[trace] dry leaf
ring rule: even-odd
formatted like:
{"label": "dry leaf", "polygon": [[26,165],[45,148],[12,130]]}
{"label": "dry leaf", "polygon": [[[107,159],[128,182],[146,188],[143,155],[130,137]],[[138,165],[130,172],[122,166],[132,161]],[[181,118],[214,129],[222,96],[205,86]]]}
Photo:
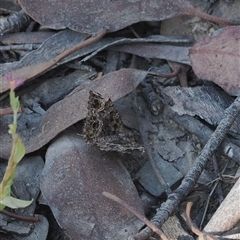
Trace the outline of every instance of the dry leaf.
{"label": "dry leaf", "polygon": [[[21,77],[26,81],[46,71],[47,68],[52,65],[52,61],[61,51],[70,49],[71,48],[80,42],[86,39],[88,35],[75,32],[71,30],[65,30],[51,36],[45,41],[42,44],[38,49],[31,52],[25,56],[18,62],[0,64],[0,92],[3,92],[9,89],[9,86],[6,80],[6,76],[11,73],[14,79]],[[186,42],[190,41],[187,39],[156,35],[145,38],[134,39],[126,38],[106,38],[102,39],[97,42],[77,51],[59,62],[58,64],[51,67],[52,70],[55,67],[70,61],[77,58],[84,56],[92,52],[94,52],[80,61],[84,62],[85,61],[104,49],[110,46],[124,43],[155,42],[169,42],[173,43]],[[5,35],[1,36],[0,35],[0,40],[6,41]],[[8,40],[14,39],[14,34],[6,35],[11,38]],[[17,41],[21,41],[21,34],[18,34]],[[37,37],[38,31],[34,36]],[[31,39],[31,34],[28,38]],[[187,58],[189,63],[189,58]]]}
{"label": "dry leaf", "polygon": [[157,21],[185,14],[189,15],[193,15],[205,18],[209,20],[215,20],[219,22],[224,22],[225,21],[203,13],[192,6],[188,0],[151,0],[150,2],[147,0],[100,0],[91,1],[85,0],[60,0],[56,1],[50,0],[42,0],[40,5],[38,0],[18,0],[24,11],[25,11],[36,21],[45,26],[55,29],[61,29],[68,28],[76,31],[93,34],[102,28],[108,26],[110,32],[119,30],[132,24],[142,21]]}
{"label": "dry leaf", "polygon": [[219,30],[215,32],[211,35],[196,43],[190,51],[190,58],[192,63],[192,67],[194,71],[198,78],[205,79],[213,81],[220,86],[230,94],[233,95],[240,96],[240,26],[231,26]]}
{"label": "dry leaf", "polygon": [[[41,121],[36,129],[28,128],[24,128],[24,131],[19,133],[26,147],[27,153],[32,152],[42,147],[62,131],[77,122],[85,118],[87,114],[87,104],[89,96],[89,91],[92,90],[100,93],[103,97],[110,98],[113,102],[132,92],[145,77],[147,72],[135,69],[123,69],[109,74],[88,84],[79,85],[75,90],[62,100],[51,106],[46,112]],[[0,127],[2,130],[0,134],[0,151],[1,157],[6,158],[9,156],[11,147],[11,138],[7,131],[11,120],[8,116],[0,117]]]}
{"label": "dry leaf", "polygon": [[68,133],[63,135],[50,145],[46,154],[46,160],[41,183],[41,189],[44,196],[60,226],[66,230],[67,235],[74,239],[81,239],[96,240],[100,239],[113,240],[126,239],[128,236],[136,234],[138,230],[137,224],[139,224],[135,216],[114,202],[106,198],[102,194],[103,191],[107,191],[119,196],[130,205],[134,206],[139,213],[143,214],[142,205],[135,187],[132,182],[129,174],[122,164],[119,158],[112,153],[102,154],[102,152],[86,142],[74,133]]}

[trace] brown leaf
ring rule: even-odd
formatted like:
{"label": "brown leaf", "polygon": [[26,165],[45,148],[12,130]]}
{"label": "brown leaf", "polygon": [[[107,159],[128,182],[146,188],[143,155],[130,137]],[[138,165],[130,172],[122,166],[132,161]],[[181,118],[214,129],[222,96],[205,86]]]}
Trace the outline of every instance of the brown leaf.
{"label": "brown leaf", "polygon": [[220,22],[224,22],[224,20],[203,13],[192,6],[188,0],[151,0],[150,2],[147,0],[119,0],[115,1],[103,0],[102,1],[98,0],[93,1],[85,0],[60,0],[56,1],[50,0],[42,0],[40,5],[38,0],[29,1],[27,0],[18,0],[23,9],[35,20],[45,26],[55,29],[60,29],[69,28],[73,30],[92,34],[104,27],[108,26],[110,32],[116,31],[137,22],[144,21],[158,21],[176,16],[183,15],[181,14],[193,15]]}
{"label": "brown leaf", "polygon": [[134,207],[139,213],[143,214],[143,210],[141,205],[141,201],[128,173],[117,156],[112,153],[102,154],[102,152],[91,145],[87,144],[82,138],[73,133],[67,133],[58,138],[48,149],[46,155],[46,161],[42,176],[41,187],[42,192],[53,213],[61,227],[65,229],[68,236],[74,239],[87,239],[91,240],[104,239],[114,240],[125,239],[129,236],[137,233],[138,230],[136,218],[133,214],[123,208],[114,202],[106,198],[102,194],[103,191],[108,191],[122,198],[126,202]]}
{"label": "brown leaf", "polygon": [[195,44],[193,48],[189,51],[193,69],[196,75],[200,78],[209,80],[213,81],[220,86],[230,94],[233,95],[240,96],[240,26],[231,26],[219,30],[211,35],[207,37]]}
{"label": "brown leaf", "polygon": [[[41,121],[36,129],[26,128],[20,134],[26,147],[27,153],[32,152],[42,147],[62,131],[77,122],[85,118],[87,114],[87,104],[89,96],[89,91],[92,90],[100,93],[103,97],[110,98],[113,102],[128,94],[137,87],[140,82],[144,79],[147,73],[144,71],[133,69],[124,69],[108,74],[99,79],[93,81],[89,84],[81,85],[75,89],[75,90],[62,100],[51,106],[46,112]],[[9,156],[11,145],[11,138],[7,131],[8,130],[9,118],[2,117],[0,120],[0,127],[2,130],[0,134],[0,149],[1,157],[6,158]]]}

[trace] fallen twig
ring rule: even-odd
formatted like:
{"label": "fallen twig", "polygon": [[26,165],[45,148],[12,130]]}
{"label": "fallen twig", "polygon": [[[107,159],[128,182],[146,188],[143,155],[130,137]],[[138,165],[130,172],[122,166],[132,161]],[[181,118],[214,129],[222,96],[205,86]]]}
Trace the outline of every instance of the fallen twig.
{"label": "fallen twig", "polygon": [[9,212],[5,210],[4,210],[0,211],[0,213],[1,213],[7,216],[12,217],[16,219],[17,219],[30,222],[38,222],[39,220],[39,218],[34,216],[30,217],[19,215],[15,213]]}
{"label": "fallen twig", "polygon": [[[204,147],[200,154],[195,161],[193,167],[189,171],[183,180],[181,184],[173,193],[169,195],[167,200],[161,206],[157,211],[157,213],[151,221],[155,226],[160,227],[176,209],[179,206],[180,202],[184,200],[196,183],[201,173],[209,159],[221,143],[227,132],[240,112],[240,97],[237,97],[234,102],[230,106],[230,107],[225,110],[223,119],[220,122],[214,133],[211,136],[207,143]],[[137,240],[143,240],[147,238],[152,234],[152,230],[150,228],[146,227],[139,233],[132,237],[132,239]]]}
{"label": "fallen twig", "polygon": [[156,233],[163,239],[161,240],[169,240],[165,234],[158,228],[146,218],[135,210],[132,206],[128,205],[126,202],[114,195],[110,193],[106,192],[102,192],[103,195],[109,199],[114,201],[116,202],[125,208],[132,213],[137,217]]}
{"label": "fallen twig", "polygon": [[202,239],[215,240],[217,240],[217,238],[215,238],[215,237],[202,232],[196,227],[193,224],[190,216],[192,207],[193,206],[193,202],[187,202],[186,207],[186,218],[188,226],[189,226],[193,233],[194,233],[199,237]]}

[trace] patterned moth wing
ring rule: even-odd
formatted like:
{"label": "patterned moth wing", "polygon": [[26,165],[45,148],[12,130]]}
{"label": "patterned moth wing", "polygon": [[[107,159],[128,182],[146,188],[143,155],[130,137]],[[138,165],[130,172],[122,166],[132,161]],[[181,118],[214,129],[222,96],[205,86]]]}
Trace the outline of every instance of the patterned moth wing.
{"label": "patterned moth wing", "polygon": [[143,151],[144,148],[137,143],[131,131],[124,127],[120,116],[114,105],[110,99],[105,100],[100,94],[96,92],[90,91],[89,94],[88,109],[88,113],[84,125],[83,131],[83,135],[86,141],[98,147],[102,150],[107,151],[115,151],[125,153],[130,153],[132,150],[137,149]]}

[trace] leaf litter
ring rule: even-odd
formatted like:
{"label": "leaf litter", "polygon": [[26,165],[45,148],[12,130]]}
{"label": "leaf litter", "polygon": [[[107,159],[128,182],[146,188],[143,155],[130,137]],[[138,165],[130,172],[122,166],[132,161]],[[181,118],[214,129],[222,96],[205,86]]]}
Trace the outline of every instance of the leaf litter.
{"label": "leaf litter", "polygon": [[[141,137],[148,152],[157,161],[161,159],[174,167],[176,171],[185,176],[195,159],[189,149],[199,143],[187,133],[176,134],[180,129],[169,120],[168,105],[177,113],[193,116],[197,115],[214,128],[219,122],[223,111],[235,99],[226,94],[239,96],[239,36],[239,27],[225,27],[195,43],[193,47],[188,38],[164,37],[156,35],[159,39],[152,39],[142,33],[137,26],[143,21],[159,21],[185,14],[201,17],[218,23],[227,25],[233,22],[237,23],[239,19],[228,20],[206,14],[191,5],[191,1],[153,1],[151,5],[146,1],[102,1],[100,5],[95,3],[72,1],[65,7],[66,1],[55,2],[47,0],[41,2],[20,0],[21,7],[35,20],[41,24],[54,29],[69,29],[60,31],[43,42],[40,48],[27,54],[20,61],[1,63],[1,77],[2,107],[6,106],[5,92],[8,88],[4,81],[5,76],[10,72],[23,76],[27,83],[20,87],[19,92],[23,100],[26,90],[31,93],[30,85],[37,89],[44,77],[50,80],[55,75],[63,81],[69,81],[68,75],[71,71],[75,72],[79,67],[79,60],[86,65],[105,66],[98,61],[106,57],[106,52],[121,53],[122,60],[118,60],[115,71],[91,81],[90,78],[96,76],[96,71],[90,72],[69,91],[57,98],[48,99],[48,92],[43,91],[28,98],[24,102],[24,112],[19,116],[20,133],[28,153],[38,154],[37,149],[45,153],[45,165],[41,179],[41,190],[59,225],[66,230],[67,235],[76,239],[123,239],[136,234],[145,240],[150,234],[143,231],[137,234],[141,225],[131,213],[101,195],[104,190],[114,194],[134,207],[139,213],[143,214],[141,203],[131,179],[146,161],[147,157],[141,153],[132,153],[132,157],[143,162],[132,170],[131,177],[119,160],[125,157],[111,153],[104,153],[92,146],[86,144],[78,134],[81,122],[87,115],[87,103],[90,90],[98,92],[106,99],[110,98],[114,102],[124,98],[136,89],[139,95],[144,88],[151,98],[146,98],[147,104],[138,97],[138,107],[130,106],[128,111],[122,111],[123,118],[130,119],[125,113],[137,112],[134,125],[139,125],[142,129]],[[182,78],[189,76],[188,86],[195,86],[199,84],[206,84],[206,80],[214,82],[227,91],[221,95],[221,90],[216,94],[210,93],[211,101],[206,96],[206,89],[188,88],[178,89],[170,84],[177,84],[177,74],[168,80],[160,76],[163,59],[186,64],[192,67],[192,72],[182,71]],[[58,56],[64,54],[97,32],[108,25],[108,32],[116,32],[124,36],[124,30],[118,31],[134,23],[133,29],[137,29],[142,37],[134,39],[112,35],[103,38],[94,43],[75,52],[63,59]],[[10,120],[10,115],[1,117],[0,151],[3,158],[7,158],[10,152],[11,140],[6,130]],[[236,149],[234,145],[239,146],[239,135],[238,124],[234,123],[231,134],[235,139],[230,149],[225,152],[230,158]],[[149,107],[159,105],[162,101],[165,107],[163,113],[159,112],[154,116],[150,115]],[[173,230],[163,229],[173,240],[181,230],[179,228],[172,237]],[[213,182],[209,169],[205,169],[205,175]],[[157,183],[141,182],[148,192],[148,185]],[[174,190],[177,186],[178,178],[171,183]],[[147,171],[142,169],[137,176],[142,177]],[[211,88],[213,93],[217,87],[210,82]],[[135,55],[129,65],[129,54]],[[53,4],[59,11],[51,12]],[[136,55],[152,61],[147,63]],[[61,8],[67,13],[62,19]],[[207,177],[200,177],[201,182],[206,182]],[[200,80],[192,78],[194,72]],[[230,4],[221,1],[220,6]],[[73,9],[80,9],[81,15]],[[158,67],[154,75],[151,71]],[[148,89],[149,82],[154,87]],[[161,171],[162,175],[171,173]],[[35,11],[37,2],[39,11]],[[136,35],[127,30],[127,34]],[[65,130],[71,128],[71,133]],[[176,91],[182,92],[177,96]],[[130,171],[128,164],[123,161]],[[202,98],[195,98],[201,94]],[[164,201],[165,197],[159,196]],[[184,230],[189,238],[189,233]],[[206,106],[213,112],[208,111]],[[176,66],[174,62],[171,67]],[[184,160],[181,164],[180,158]],[[196,103],[191,105],[191,101]],[[200,147],[195,151],[200,151]]]}

